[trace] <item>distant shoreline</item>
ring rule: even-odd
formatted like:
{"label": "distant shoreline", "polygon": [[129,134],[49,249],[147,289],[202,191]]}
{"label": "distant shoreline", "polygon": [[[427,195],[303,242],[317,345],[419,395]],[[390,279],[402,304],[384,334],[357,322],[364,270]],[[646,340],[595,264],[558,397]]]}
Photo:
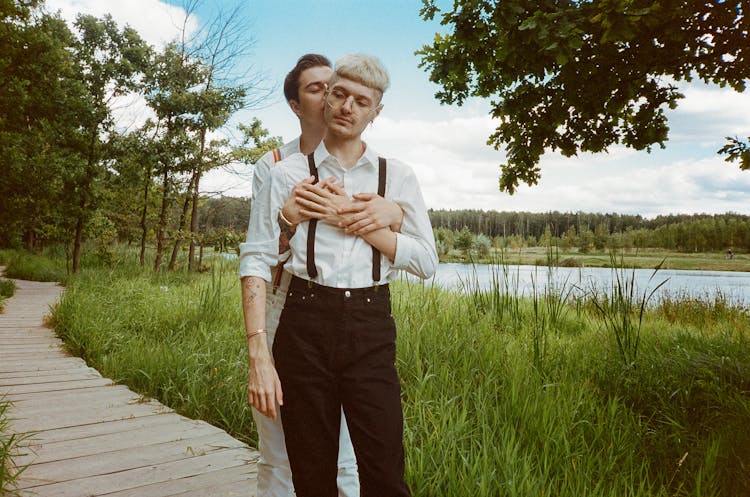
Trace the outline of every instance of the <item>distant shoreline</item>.
{"label": "distant shoreline", "polygon": [[[726,253],[683,253],[660,250],[646,250],[638,252],[634,251],[628,252],[615,252],[615,265],[641,269],[653,269],[662,264],[660,269],[750,272],[750,255],[743,253],[734,255],[732,259],[727,258]],[[519,249],[497,250],[488,256],[479,257],[475,254],[469,257],[454,251],[446,255],[440,255],[440,263],[466,263],[489,264],[505,263],[515,265],[526,265],[566,267],[612,267],[613,259],[609,252],[585,253],[552,251],[551,257],[545,247],[530,247]],[[551,258],[552,264],[548,262]]]}

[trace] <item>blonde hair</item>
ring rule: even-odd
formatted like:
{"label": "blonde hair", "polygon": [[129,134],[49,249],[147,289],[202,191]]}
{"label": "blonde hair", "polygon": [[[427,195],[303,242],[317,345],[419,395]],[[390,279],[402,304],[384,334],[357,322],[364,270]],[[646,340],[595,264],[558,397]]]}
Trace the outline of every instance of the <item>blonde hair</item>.
{"label": "blonde hair", "polygon": [[378,90],[382,95],[389,86],[389,77],[387,72],[380,61],[373,56],[362,54],[350,54],[342,57],[337,60],[334,68],[333,81],[339,78],[344,78],[352,80],[371,88]]}

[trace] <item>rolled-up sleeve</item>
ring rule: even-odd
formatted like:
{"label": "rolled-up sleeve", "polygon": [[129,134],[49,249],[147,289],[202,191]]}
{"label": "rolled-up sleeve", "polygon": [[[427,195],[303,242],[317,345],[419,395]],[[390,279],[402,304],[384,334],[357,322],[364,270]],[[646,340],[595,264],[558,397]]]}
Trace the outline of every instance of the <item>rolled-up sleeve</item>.
{"label": "rolled-up sleeve", "polygon": [[421,278],[431,278],[435,273],[437,268],[438,260],[434,237],[426,206],[416,177],[411,169],[403,165],[406,170],[398,192],[392,199],[401,206],[404,212],[404,220],[401,227],[401,232],[396,234],[397,238],[396,252],[392,266],[396,269],[402,269]]}
{"label": "rolled-up sleeve", "polygon": [[239,277],[252,276],[260,277],[267,281],[271,280],[271,269],[278,261],[278,249],[279,229],[276,219],[278,211],[281,206],[279,199],[283,199],[285,182],[281,170],[274,168],[263,182],[263,186],[254,198],[245,242],[240,244],[239,267]]}

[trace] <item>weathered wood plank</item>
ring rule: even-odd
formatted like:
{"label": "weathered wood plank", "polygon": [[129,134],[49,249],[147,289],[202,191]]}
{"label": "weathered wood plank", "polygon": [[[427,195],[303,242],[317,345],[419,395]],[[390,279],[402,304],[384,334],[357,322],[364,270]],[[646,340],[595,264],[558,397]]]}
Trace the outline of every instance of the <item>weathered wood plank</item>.
{"label": "weathered wood plank", "polygon": [[191,421],[175,413],[168,413],[158,415],[99,422],[97,423],[62,427],[43,430],[35,430],[30,441],[30,445],[49,443],[53,443],[70,440],[82,440],[101,435],[124,432],[135,433],[140,430],[149,429],[153,427],[167,429],[172,425],[180,423],[184,420]]}
{"label": "weathered wood plank", "polygon": [[69,397],[58,400],[53,404],[37,400],[30,402],[14,403],[10,412],[13,418],[20,419],[36,417],[50,411],[50,406],[54,405],[54,410],[57,416],[74,418],[79,415],[77,411],[88,411],[105,410],[116,407],[141,405],[154,407],[161,406],[159,402],[131,394],[132,392],[127,391],[116,395],[101,396],[101,394],[83,399],[72,393]]}
{"label": "weathered wood plank", "polygon": [[[40,392],[22,393],[6,396],[14,405],[21,406],[23,402],[30,401],[33,403],[43,402],[49,405],[53,405],[62,399],[70,398],[72,392],[68,391],[54,391],[50,392]],[[84,400],[91,396],[97,396],[112,397],[124,395],[132,395],[134,399],[142,397],[123,386],[114,384],[106,386],[81,389],[75,392],[75,397],[79,399]]]}
{"label": "weathered wood plank", "polygon": [[61,370],[60,369],[37,371],[27,371],[21,372],[17,371],[9,372],[0,372],[0,379],[35,377],[41,378],[45,376],[53,376],[84,371],[99,374],[99,372],[93,368],[87,367],[78,367],[74,368]]}
{"label": "weathered wood plank", "polygon": [[18,361],[4,361],[0,362],[0,372],[21,372],[45,371],[56,369],[68,369],[76,367],[86,367],[86,363],[82,359],[75,357],[64,357],[57,359],[48,359],[42,362]]}
{"label": "weathered wood plank", "polygon": [[[243,448],[224,450],[205,455],[136,469],[58,483],[38,482],[33,487],[26,487],[32,489],[37,497],[73,497],[105,495],[113,492],[160,482],[193,476],[203,473],[249,464],[248,457],[249,451]],[[23,474],[19,484],[26,485],[26,481]]]}
{"label": "weathered wood plank", "polygon": [[20,337],[6,337],[0,336],[0,352],[8,352],[22,350],[40,349],[44,348],[50,350],[66,350],[63,344],[57,343],[56,338],[42,337],[38,338]]}
{"label": "weathered wood plank", "polygon": [[49,383],[56,382],[102,378],[100,374],[94,370],[90,369],[80,369],[82,370],[62,374],[39,376],[16,377],[8,378],[0,377],[0,387],[30,384]]}
{"label": "weathered wood plank", "polygon": [[115,421],[139,417],[157,415],[170,412],[168,408],[162,405],[145,407],[141,405],[129,405],[125,406],[118,406],[106,409],[80,413],[77,419],[66,419],[53,413],[39,415],[32,419],[24,418],[14,419],[12,423],[12,429],[17,432],[22,433],[34,432],[59,428],[89,424],[99,423],[105,421]]}
{"label": "weathered wood plank", "polygon": [[18,393],[25,393],[49,391],[70,390],[90,387],[112,385],[112,380],[105,378],[96,378],[94,379],[89,379],[69,381],[36,384],[24,385],[14,385],[2,387],[2,391],[10,395]]}
{"label": "weathered wood plank", "polygon": [[33,487],[35,481],[42,481],[56,483],[125,471],[182,460],[223,451],[229,449],[243,448],[245,446],[222,431],[193,438],[137,447],[131,447],[98,454],[89,455],[42,463],[32,463],[23,473],[24,483],[17,488]]}
{"label": "weathered wood plank", "polygon": [[[215,471],[202,473],[194,476],[166,481],[116,492],[107,495],[107,497],[146,497],[185,496],[195,491],[201,497],[233,496],[244,497],[255,497],[257,488],[257,472],[254,465],[244,465]],[[231,485],[230,489],[225,488],[226,484]],[[226,493],[228,492],[240,492],[238,493]]]}
{"label": "weathered wood plank", "polygon": [[[16,458],[15,462],[20,466],[32,463],[37,464],[120,450],[194,438],[210,434],[225,433],[221,429],[204,422],[179,418],[166,424],[143,425],[134,429],[93,435],[81,434],[86,437],[62,440],[54,442],[41,440],[32,442],[28,448],[28,454]],[[43,432],[40,437],[44,436]]]}

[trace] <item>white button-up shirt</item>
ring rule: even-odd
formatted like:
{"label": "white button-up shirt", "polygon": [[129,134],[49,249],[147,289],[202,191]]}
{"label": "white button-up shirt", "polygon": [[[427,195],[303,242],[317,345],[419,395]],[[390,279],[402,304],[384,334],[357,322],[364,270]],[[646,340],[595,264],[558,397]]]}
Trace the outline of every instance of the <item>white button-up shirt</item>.
{"label": "white button-up shirt", "polygon": [[[403,269],[421,278],[429,278],[434,274],[438,261],[432,229],[419,185],[411,168],[396,159],[388,159],[385,198],[395,202],[405,211],[400,233],[396,233],[396,254],[393,262],[381,254],[381,281],[372,281],[372,248],[363,238],[345,233],[343,229],[321,221],[318,222],[315,237],[315,264],[319,273],[313,281],[326,286],[341,288],[361,288],[389,282],[397,278],[399,270]],[[279,231],[277,215],[295,185],[310,176],[307,156],[296,154],[280,162],[273,168],[253,204],[246,242],[240,245],[240,276],[256,276],[270,282],[270,269],[278,259],[278,246]],[[346,170],[321,142],[314,153],[320,181],[333,177],[343,182],[347,194],[378,192],[378,155],[368,147],[355,165]],[[284,269],[304,279],[310,279],[307,272],[306,255],[309,222],[302,222],[290,242],[291,258]]]}

